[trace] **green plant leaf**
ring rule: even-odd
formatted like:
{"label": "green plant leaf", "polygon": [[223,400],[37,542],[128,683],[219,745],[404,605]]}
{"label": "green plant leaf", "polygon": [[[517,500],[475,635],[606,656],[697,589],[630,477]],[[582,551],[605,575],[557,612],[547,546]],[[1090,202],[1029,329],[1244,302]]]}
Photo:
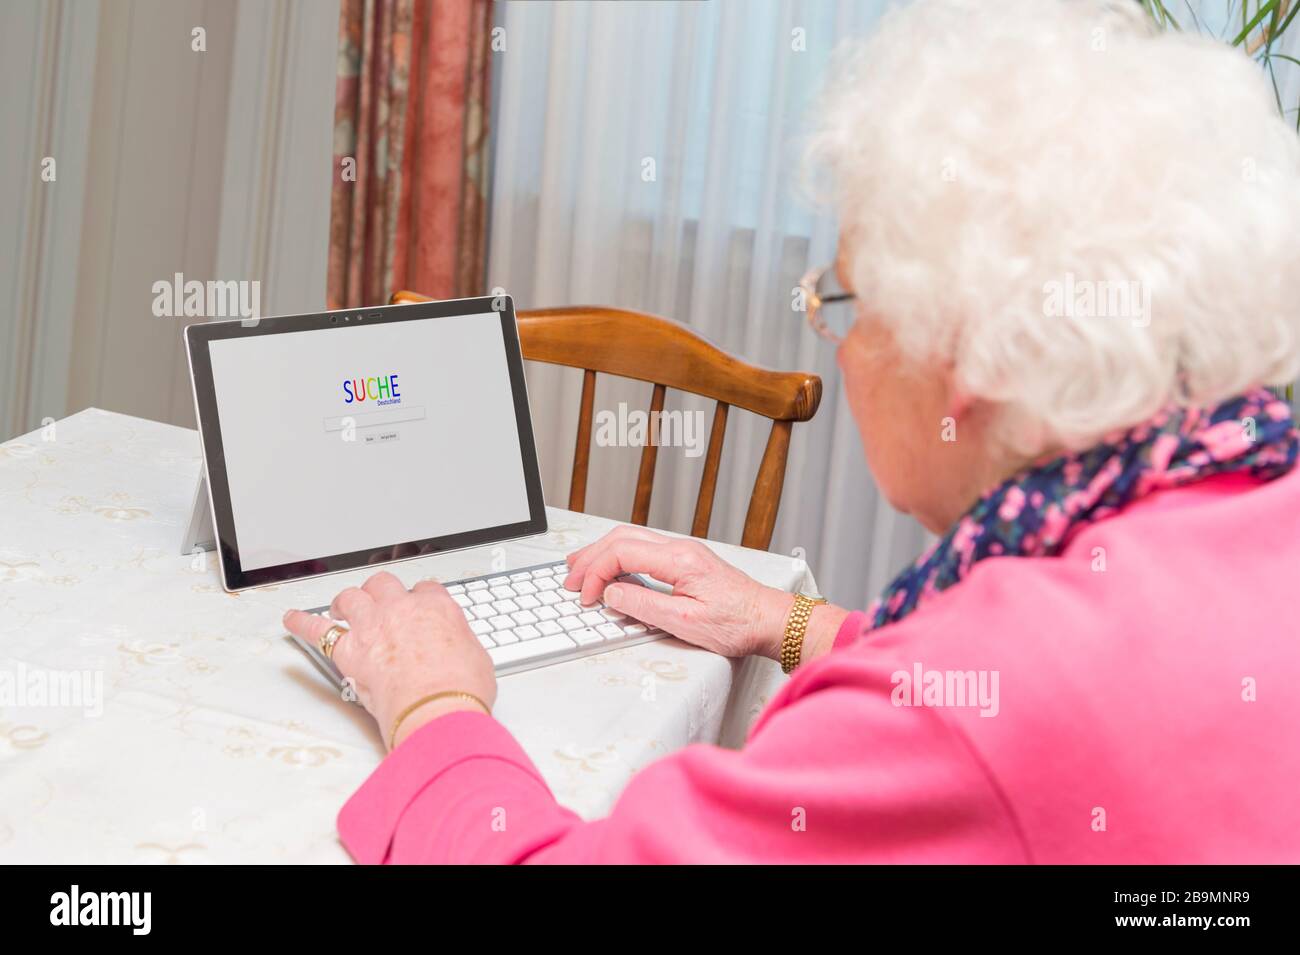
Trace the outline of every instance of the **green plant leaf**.
{"label": "green plant leaf", "polygon": [[1267,16],[1276,9],[1279,0],[1269,0],[1261,5],[1255,15],[1232,42],[1232,46],[1240,46],[1248,37],[1252,31]]}

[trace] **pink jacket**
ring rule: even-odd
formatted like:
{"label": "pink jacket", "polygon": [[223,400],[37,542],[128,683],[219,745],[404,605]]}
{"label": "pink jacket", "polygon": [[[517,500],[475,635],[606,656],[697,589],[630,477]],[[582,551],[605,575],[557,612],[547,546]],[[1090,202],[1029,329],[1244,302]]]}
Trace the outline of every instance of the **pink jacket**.
{"label": "pink jacket", "polygon": [[1060,558],[987,558],[965,580],[897,624],[859,638],[860,613],[846,621],[830,654],[800,668],[756,723],[742,752],[695,744],[646,768],[630,782],[609,817],[588,823],[558,805],[525,753],[501,725],[485,715],[457,713],[432,721],[391,753],[339,813],[340,838],[359,862],[719,863],[728,862],[1294,863],[1300,860],[1300,628],[1295,613],[1300,571],[1300,471],[1268,484],[1234,474],[1153,495],[1078,533]]}

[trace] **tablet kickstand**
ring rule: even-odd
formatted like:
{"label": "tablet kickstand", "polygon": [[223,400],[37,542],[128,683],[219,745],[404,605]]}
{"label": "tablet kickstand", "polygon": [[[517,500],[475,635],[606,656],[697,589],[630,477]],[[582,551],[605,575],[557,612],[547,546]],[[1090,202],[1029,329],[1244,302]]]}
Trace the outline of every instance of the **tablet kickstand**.
{"label": "tablet kickstand", "polygon": [[188,555],[215,550],[215,537],[210,509],[206,478],[201,470],[197,484],[190,517],[180,550],[181,555]]}

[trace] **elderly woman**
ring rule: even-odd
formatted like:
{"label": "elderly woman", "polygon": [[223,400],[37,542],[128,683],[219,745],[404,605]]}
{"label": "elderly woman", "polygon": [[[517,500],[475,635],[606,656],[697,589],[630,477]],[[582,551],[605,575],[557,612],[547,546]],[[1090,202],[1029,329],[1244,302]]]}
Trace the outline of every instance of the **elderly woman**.
{"label": "elderly woman", "polygon": [[[924,0],[887,16],[836,81],[810,149],[815,168],[828,171],[842,231],[837,264],[815,282],[813,327],[838,340],[838,361],[872,472],[885,496],[940,538],[863,613],[810,602],[757,584],[698,544],[626,527],[571,555],[567,586],[721,655],[782,658],[794,675],[761,716],[741,752],[694,745],[639,772],[607,818],[586,822],[558,805],[526,754],[489,712],[497,691],[491,664],[443,588],[428,581],[409,591],[387,572],[339,595],[332,610],[351,624],[333,656],[395,747],[338,817],[343,844],[362,862],[1281,862],[1300,858],[1300,657],[1294,598],[1300,546],[1299,440],[1288,405],[1261,386],[1289,381],[1300,371],[1300,276],[1294,231],[1300,219],[1300,147],[1253,63],[1224,44],[1150,29],[1137,4],[1080,0]],[[670,596],[614,581],[642,571],[673,585]],[[314,640],[329,623],[294,610],[289,629]],[[409,704],[437,691],[453,691],[405,715]]]}

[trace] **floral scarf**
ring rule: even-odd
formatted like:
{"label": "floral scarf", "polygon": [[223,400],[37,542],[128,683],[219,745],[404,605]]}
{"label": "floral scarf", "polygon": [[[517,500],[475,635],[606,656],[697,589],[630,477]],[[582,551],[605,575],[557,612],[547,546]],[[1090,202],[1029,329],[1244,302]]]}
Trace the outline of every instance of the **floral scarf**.
{"label": "floral scarf", "polygon": [[993,556],[1052,556],[1058,554],[1077,529],[1111,515],[1153,491],[1190,483],[1217,474],[1245,471],[1267,481],[1289,472],[1296,464],[1300,438],[1287,403],[1265,389],[1255,389],[1210,409],[1169,408],[1137,427],[1110,436],[1092,448],[1024,469],[982,497],[946,534],[894,580],[867,610],[867,631],[904,618],[929,598],[962,580],[977,561]]}

